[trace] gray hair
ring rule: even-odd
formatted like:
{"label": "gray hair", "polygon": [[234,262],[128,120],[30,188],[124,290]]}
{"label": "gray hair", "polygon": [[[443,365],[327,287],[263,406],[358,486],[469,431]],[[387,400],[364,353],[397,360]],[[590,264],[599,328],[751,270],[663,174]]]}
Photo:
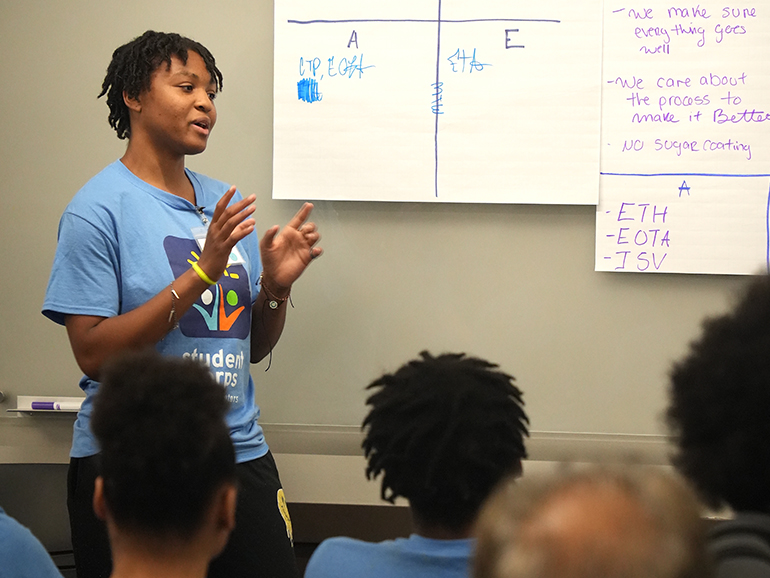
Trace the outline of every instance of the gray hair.
{"label": "gray hair", "polygon": [[474,565],[474,578],[704,578],[712,575],[706,548],[706,523],[700,515],[700,507],[693,493],[682,480],[658,468],[630,466],[625,468],[592,467],[545,477],[537,476],[515,483],[510,481],[500,486],[483,508],[476,527],[478,542]]}

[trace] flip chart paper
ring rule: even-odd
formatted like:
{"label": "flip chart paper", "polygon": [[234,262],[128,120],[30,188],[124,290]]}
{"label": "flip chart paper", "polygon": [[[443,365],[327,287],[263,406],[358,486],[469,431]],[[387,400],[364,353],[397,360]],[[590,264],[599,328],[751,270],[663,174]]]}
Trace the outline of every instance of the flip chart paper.
{"label": "flip chart paper", "polygon": [[273,198],[282,199],[511,203],[596,204],[598,195],[601,92],[601,0],[569,0],[530,2],[503,0],[423,0],[379,2],[348,0],[321,3],[314,0],[276,0],[275,7],[274,126]]}
{"label": "flip chart paper", "polygon": [[604,271],[752,274],[768,269],[768,202],[770,198],[770,59],[770,10],[765,3],[695,2],[686,4],[652,0],[634,5],[618,0],[607,0],[604,9],[604,20],[601,185],[597,216],[595,269]]}

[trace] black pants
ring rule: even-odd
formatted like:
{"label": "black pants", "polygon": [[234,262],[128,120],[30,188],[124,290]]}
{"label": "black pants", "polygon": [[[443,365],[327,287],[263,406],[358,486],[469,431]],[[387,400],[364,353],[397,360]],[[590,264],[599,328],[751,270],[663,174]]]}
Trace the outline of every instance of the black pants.
{"label": "black pants", "polygon": [[68,487],[67,502],[76,571],[78,578],[109,578],[112,568],[111,554],[108,536],[105,524],[95,516],[93,509],[94,482],[98,474],[98,455],[84,458],[71,458],[68,473]]}
{"label": "black pants", "polygon": [[[261,458],[237,465],[239,488],[236,516],[236,526],[224,551],[210,565],[208,578],[299,578],[299,572],[294,555],[291,537],[291,527],[276,466],[272,456],[269,452]],[[85,458],[71,458],[68,476],[68,504],[77,578],[109,578],[112,568],[112,563],[106,527],[95,515],[92,508],[94,482],[98,473],[98,455]]]}

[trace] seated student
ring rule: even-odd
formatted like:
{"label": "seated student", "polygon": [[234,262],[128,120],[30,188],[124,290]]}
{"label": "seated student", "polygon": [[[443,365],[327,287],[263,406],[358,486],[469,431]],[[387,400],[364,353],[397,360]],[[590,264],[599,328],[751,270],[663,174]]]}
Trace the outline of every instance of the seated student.
{"label": "seated student", "polygon": [[6,513],[0,507],[0,578],[63,578],[47,551],[37,538],[28,529]]}
{"label": "seated student", "polygon": [[472,547],[470,531],[483,500],[506,474],[521,473],[521,461],[526,455],[523,439],[528,433],[521,393],[510,376],[497,370],[497,366],[483,360],[459,354],[446,354],[435,357],[424,351],[420,359],[409,362],[393,374],[385,374],[368,386],[378,390],[366,401],[372,408],[362,424],[366,431],[363,445],[368,462],[366,474],[370,479],[382,474],[381,497],[392,503],[399,495],[409,500],[415,533],[406,539],[372,543],[341,537],[323,541],[310,558],[305,578],[467,577]]}
{"label": "seated student", "polygon": [[234,526],[236,498],[236,482],[234,450],[225,421],[228,405],[223,388],[215,382],[211,372],[199,362],[161,356],[153,351],[127,355],[115,360],[102,372],[103,381],[95,400],[92,427],[101,448],[101,472],[95,483],[94,511],[106,522],[113,556],[112,578],[174,578],[204,578],[211,560],[223,549]]}
{"label": "seated student", "polygon": [[670,403],[667,418],[678,449],[673,461],[713,508],[728,505],[736,514],[735,519],[716,524],[710,534],[710,546],[717,563],[718,577],[770,576],[770,277],[760,276],[750,283],[741,299],[730,313],[705,320],[701,337],[691,345],[688,355],[674,366],[671,375]]}
{"label": "seated student", "polygon": [[549,476],[535,476],[514,484],[502,484],[484,506],[475,531],[478,539],[473,571],[474,578],[706,578],[711,575],[706,549],[705,522],[699,515],[699,505],[692,492],[679,480],[664,471],[636,467],[623,469],[595,468]]}

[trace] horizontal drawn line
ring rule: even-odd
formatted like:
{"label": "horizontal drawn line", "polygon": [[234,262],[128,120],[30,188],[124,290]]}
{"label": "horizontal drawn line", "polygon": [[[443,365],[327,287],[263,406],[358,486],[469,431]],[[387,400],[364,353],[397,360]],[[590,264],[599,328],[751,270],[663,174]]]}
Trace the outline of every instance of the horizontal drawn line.
{"label": "horizontal drawn line", "polygon": [[607,176],[631,176],[644,177],[667,176],[694,176],[717,177],[770,177],[770,173],[766,174],[729,174],[707,173],[620,173],[600,172],[600,175]]}
{"label": "horizontal drawn line", "polygon": [[[430,23],[435,24],[439,22],[437,19],[353,19],[331,20],[308,20],[304,21],[291,19],[286,21],[290,24],[325,24],[348,23],[377,22],[400,23]],[[476,19],[460,20],[442,19],[440,23],[465,23],[488,22],[523,22],[546,23],[560,23],[560,20],[546,19],[510,19],[500,18],[498,19]]]}

